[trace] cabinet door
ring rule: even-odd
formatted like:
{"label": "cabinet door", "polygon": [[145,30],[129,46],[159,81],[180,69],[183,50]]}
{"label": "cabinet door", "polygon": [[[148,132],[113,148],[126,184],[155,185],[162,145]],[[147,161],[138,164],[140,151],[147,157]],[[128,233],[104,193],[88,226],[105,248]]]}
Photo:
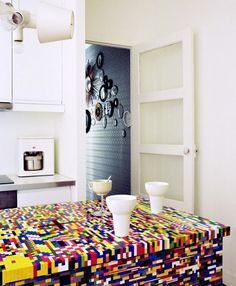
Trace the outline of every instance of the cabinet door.
{"label": "cabinet door", "polygon": [[38,205],[45,204],[51,204],[56,203],[67,202],[71,201],[71,188],[69,187],[59,187],[57,188],[33,189],[31,190],[21,190],[17,192],[17,207],[22,207]]}
{"label": "cabinet door", "polygon": [[1,61],[0,68],[0,101],[3,102],[11,102],[12,100],[12,91],[11,84],[12,76],[11,72],[12,60],[11,37],[11,33],[8,31],[3,30],[2,26],[0,29],[0,54],[1,58],[0,63]]}
{"label": "cabinet door", "polygon": [[[17,47],[13,40],[13,99],[14,103],[45,104],[62,104],[62,41],[41,44],[38,40],[36,29],[24,29],[24,40],[21,47]],[[13,1],[15,7],[23,10],[27,10],[34,14],[36,13],[38,0],[21,0],[17,1]],[[47,0],[46,2],[59,6],[62,4],[62,0]]]}
{"label": "cabinet door", "polygon": [[16,208],[17,206],[17,191],[3,191],[1,192],[0,193],[0,209],[12,208]]}

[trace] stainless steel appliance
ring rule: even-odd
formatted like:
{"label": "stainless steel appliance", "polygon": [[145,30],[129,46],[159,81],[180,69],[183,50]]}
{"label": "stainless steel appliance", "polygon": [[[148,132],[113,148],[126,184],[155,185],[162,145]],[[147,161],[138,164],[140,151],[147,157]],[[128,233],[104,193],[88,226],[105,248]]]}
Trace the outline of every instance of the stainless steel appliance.
{"label": "stainless steel appliance", "polygon": [[13,184],[14,183],[8,176],[4,175],[0,175],[0,185],[3,184]]}
{"label": "stainless steel appliance", "polygon": [[10,102],[0,102],[0,110],[5,110],[12,109],[12,103]]}
{"label": "stainless steel appliance", "polygon": [[54,139],[50,137],[24,137],[22,138],[18,138],[19,152],[19,163],[18,176],[22,177],[27,176],[33,176],[54,175]]}

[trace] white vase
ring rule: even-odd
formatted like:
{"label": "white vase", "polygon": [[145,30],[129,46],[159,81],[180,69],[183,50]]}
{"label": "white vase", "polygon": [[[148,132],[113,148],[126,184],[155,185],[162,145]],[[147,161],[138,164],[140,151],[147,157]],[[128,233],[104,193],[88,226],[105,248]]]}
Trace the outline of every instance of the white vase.
{"label": "white vase", "polygon": [[106,202],[109,210],[111,211],[113,218],[113,224],[115,236],[122,237],[129,235],[130,223],[130,217],[131,213],[135,207],[137,202],[137,200],[135,196],[129,195],[111,195],[106,198]]}
{"label": "white vase", "polygon": [[156,182],[146,182],[145,184],[145,188],[149,196],[150,200],[151,209],[151,213],[156,214],[162,213],[163,207],[164,196],[168,189],[169,185],[168,183],[164,182],[158,182],[154,181]]}

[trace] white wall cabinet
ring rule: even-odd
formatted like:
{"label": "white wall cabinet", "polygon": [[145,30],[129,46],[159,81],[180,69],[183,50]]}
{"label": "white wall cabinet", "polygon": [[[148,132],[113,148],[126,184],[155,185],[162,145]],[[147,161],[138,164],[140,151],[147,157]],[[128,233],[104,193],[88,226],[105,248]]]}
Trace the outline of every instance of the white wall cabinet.
{"label": "white wall cabinet", "polygon": [[45,188],[40,189],[24,190],[19,190],[17,193],[17,207],[23,207],[39,205],[45,204],[49,204],[67,202],[71,201],[72,195],[72,187],[68,186],[68,187]]}
{"label": "white wall cabinet", "polygon": [[[13,101],[14,105],[13,109],[16,111],[64,111],[63,103],[62,84],[63,80],[62,75],[62,51],[63,53],[62,41],[40,44],[38,38],[36,29],[24,29],[24,41],[19,48],[13,40]],[[26,0],[21,0],[19,1],[13,1],[14,6],[22,10],[27,10],[36,15],[38,0],[34,0],[30,1]],[[47,2],[57,6],[62,6],[62,0],[47,0]]]}
{"label": "white wall cabinet", "polygon": [[10,102],[12,101],[12,97],[11,78],[12,78],[11,73],[12,59],[11,38],[11,33],[8,32],[10,31],[6,31],[1,28],[0,31],[0,53],[1,57],[0,74],[0,102]]}

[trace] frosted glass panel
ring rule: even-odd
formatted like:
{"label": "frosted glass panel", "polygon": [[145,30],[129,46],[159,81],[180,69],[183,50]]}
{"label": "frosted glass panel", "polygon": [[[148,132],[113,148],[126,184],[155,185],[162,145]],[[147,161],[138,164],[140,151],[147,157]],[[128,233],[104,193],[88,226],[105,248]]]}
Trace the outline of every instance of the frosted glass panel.
{"label": "frosted glass panel", "polygon": [[142,154],[140,162],[141,166],[140,167],[140,177],[141,187],[140,185],[141,194],[147,195],[144,185],[146,181],[163,181],[168,182],[170,186],[167,195],[166,193],[166,198],[177,200],[183,200],[183,158],[180,156],[156,155],[150,154]]}
{"label": "frosted glass panel", "polygon": [[183,102],[181,98],[180,100],[158,101],[160,102],[142,103],[140,106],[140,124],[141,144],[183,144]]}
{"label": "frosted glass panel", "polygon": [[141,93],[143,93],[175,88],[182,87],[183,83],[182,74],[182,42],[156,49],[140,54],[140,89]]}

